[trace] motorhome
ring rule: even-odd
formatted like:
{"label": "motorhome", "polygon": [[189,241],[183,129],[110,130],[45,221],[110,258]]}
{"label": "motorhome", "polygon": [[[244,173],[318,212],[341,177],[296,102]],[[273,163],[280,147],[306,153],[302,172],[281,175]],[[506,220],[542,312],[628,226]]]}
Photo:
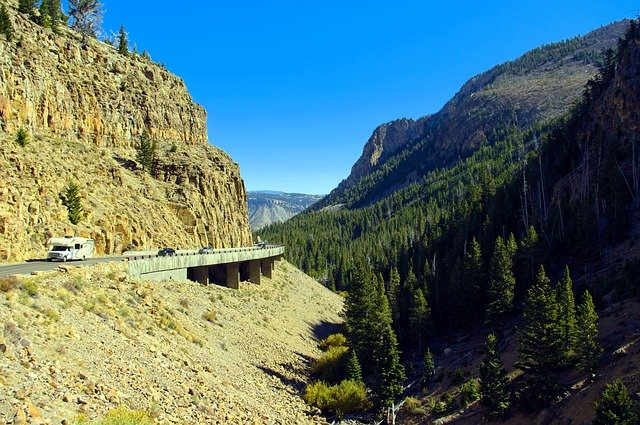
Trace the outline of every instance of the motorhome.
{"label": "motorhome", "polygon": [[84,260],[93,256],[94,250],[94,240],[80,237],[70,236],[63,237],[55,237],[48,240],[49,250],[47,256],[47,260],[50,261],[57,260],[65,262],[69,260]]}

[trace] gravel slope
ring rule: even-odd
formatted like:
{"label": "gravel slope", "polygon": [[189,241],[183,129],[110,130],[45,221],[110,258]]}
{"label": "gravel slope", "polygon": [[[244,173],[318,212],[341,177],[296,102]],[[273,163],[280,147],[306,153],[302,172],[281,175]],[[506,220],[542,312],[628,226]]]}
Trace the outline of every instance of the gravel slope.
{"label": "gravel slope", "polygon": [[284,424],[324,422],[299,397],[305,382],[305,367],[310,359],[319,355],[316,341],[341,322],[342,299],[282,260],[277,264],[273,279],[262,278],[262,285],[241,284],[239,291],[217,286],[204,286],[188,281],[149,282],[130,279],[124,272],[123,263],[80,268],[64,266],[65,270],[30,276],[0,278],[0,388],[0,423],[19,423],[23,417],[30,423],[60,423],[84,413],[94,418],[122,405],[149,412],[161,423],[231,423]]}

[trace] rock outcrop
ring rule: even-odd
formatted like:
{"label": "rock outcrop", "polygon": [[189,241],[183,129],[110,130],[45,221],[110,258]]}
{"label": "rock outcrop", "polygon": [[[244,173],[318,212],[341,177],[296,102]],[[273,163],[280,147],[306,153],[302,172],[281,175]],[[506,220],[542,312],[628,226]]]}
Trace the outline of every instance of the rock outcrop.
{"label": "rock outcrop", "polygon": [[[162,245],[184,248],[206,245],[217,247],[250,245],[251,241],[245,190],[238,165],[224,152],[208,144],[205,111],[192,100],[182,80],[155,63],[141,57],[124,57],[111,46],[92,39],[86,39],[66,28],[58,35],[33,23],[10,8],[16,35],[12,41],[0,40],[0,260],[20,260],[44,256],[46,240],[53,235],[76,234],[95,238],[98,254],[119,253],[128,249],[152,249]],[[59,194],[71,180],[80,186],[85,215],[78,225],[71,225]],[[151,174],[144,172],[136,161],[136,147],[144,128],[157,143],[156,166]],[[23,148],[14,141],[19,128],[27,130],[30,142]]]}

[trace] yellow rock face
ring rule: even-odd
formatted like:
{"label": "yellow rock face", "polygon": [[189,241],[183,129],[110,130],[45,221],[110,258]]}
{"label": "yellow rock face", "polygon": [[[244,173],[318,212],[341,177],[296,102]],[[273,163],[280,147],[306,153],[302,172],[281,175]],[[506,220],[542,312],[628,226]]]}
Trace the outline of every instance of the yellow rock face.
{"label": "yellow rock face", "polygon": [[[207,144],[206,111],[191,99],[183,81],[160,66],[141,58],[126,58],[110,46],[92,39],[84,41],[69,29],[59,36],[23,18],[11,9],[16,36],[10,43],[0,36],[0,260],[20,260],[44,256],[46,240],[52,235],[75,234],[96,238],[97,253],[113,254],[129,249],[152,249],[163,245],[184,248],[210,245],[216,247],[251,245],[245,190],[238,167],[225,152]],[[71,225],[58,195],[71,180],[80,186],[85,214],[78,226]],[[158,143],[157,166],[152,176],[142,171],[136,161],[135,147],[144,128]],[[16,130],[23,128],[29,133],[29,144],[22,148],[15,143]]]}

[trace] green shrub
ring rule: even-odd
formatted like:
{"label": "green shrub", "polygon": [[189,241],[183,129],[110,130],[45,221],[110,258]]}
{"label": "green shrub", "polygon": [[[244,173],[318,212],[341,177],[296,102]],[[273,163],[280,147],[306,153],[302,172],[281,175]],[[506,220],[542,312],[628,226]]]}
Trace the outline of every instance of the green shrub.
{"label": "green shrub", "polygon": [[451,384],[453,385],[457,385],[461,384],[464,380],[464,375],[463,371],[459,368],[457,368],[454,373],[452,378],[451,379]]}
{"label": "green shrub", "polygon": [[21,146],[21,147],[25,147],[29,142],[29,137],[25,129],[20,127],[17,131],[15,140],[17,144]]}
{"label": "green shrub", "polygon": [[347,380],[343,380],[340,384],[331,386],[321,381],[313,383],[307,386],[303,399],[309,404],[315,406],[326,412],[333,412],[341,419],[345,414],[365,410],[369,408],[370,404],[367,398],[366,389],[363,383]]}
{"label": "green shrub", "polygon": [[418,416],[426,416],[427,412],[426,408],[420,400],[414,397],[408,396],[410,397],[406,397],[405,402],[402,407],[402,410],[408,414]]}
{"label": "green shrub", "polygon": [[601,396],[595,403],[595,418],[593,422],[594,425],[630,425],[637,424],[639,419],[637,409],[633,402],[625,385],[620,379],[607,384]]}
{"label": "green shrub", "polygon": [[37,283],[31,280],[24,280],[26,281],[21,282],[21,286],[24,292],[25,292],[31,297],[35,297],[38,293],[39,288]]}
{"label": "green shrub", "polygon": [[471,403],[479,399],[480,398],[479,387],[477,380],[473,379],[466,382],[462,385],[460,389],[461,403],[462,406],[466,406]]}
{"label": "green shrub", "polygon": [[323,381],[332,382],[338,382],[344,375],[345,365],[349,349],[345,346],[340,346],[336,347],[331,347],[318,359],[312,364],[311,372]]}
{"label": "green shrub", "polygon": [[337,333],[328,336],[319,343],[319,348],[324,351],[326,351],[331,347],[340,347],[346,345],[346,338],[342,333]]}
{"label": "green shrub", "polygon": [[145,412],[132,410],[122,407],[110,411],[102,418],[96,421],[90,421],[85,414],[76,418],[74,422],[75,425],[150,425],[154,424],[154,420]]}

